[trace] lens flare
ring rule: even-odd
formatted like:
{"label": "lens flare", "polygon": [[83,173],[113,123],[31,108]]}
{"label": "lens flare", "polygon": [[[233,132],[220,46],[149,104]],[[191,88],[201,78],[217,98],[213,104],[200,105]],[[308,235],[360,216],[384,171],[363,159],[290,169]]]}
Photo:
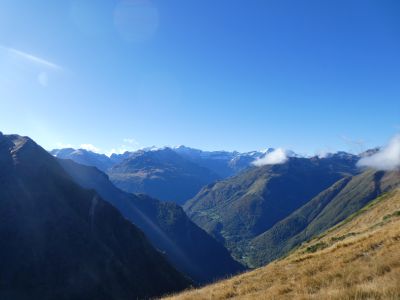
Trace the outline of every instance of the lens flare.
{"label": "lens flare", "polygon": [[114,22],[116,29],[121,37],[128,42],[141,43],[150,40],[155,34],[159,25],[159,14],[158,10],[150,1],[144,0],[126,0],[119,3],[116,7],[114,13]]}

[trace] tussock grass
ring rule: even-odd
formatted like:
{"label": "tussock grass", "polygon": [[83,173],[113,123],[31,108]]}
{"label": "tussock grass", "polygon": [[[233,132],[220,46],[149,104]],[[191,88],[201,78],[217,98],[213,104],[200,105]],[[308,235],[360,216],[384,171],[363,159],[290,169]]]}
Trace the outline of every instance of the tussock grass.
{"label": "tussock grass", "polygon": [[266,266],[250,272],[198,289],[191,290],[167,298],[176,300],[197,299],[203,300],[216,299],[400,299],[400,217],[398,213],[400,209],[400,191],[396,191],[378,199],[357,214],[326,232],[323,236],[304,244],[284,259],[273,262]]}

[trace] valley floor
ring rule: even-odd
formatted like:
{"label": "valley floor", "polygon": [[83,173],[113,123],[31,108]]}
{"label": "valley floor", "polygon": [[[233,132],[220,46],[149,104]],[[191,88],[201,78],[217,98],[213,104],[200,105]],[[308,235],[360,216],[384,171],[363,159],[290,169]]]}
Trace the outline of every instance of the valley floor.
{"label": "valley floor", "polygon": [[319,299],[400,299],[400,191],[398,190],[379,198],[357,213],[319,237],[305,244],[284,258],[259,269],[228,279],[200,289],[196,289],[166,298],[179,300],[192,299]]}

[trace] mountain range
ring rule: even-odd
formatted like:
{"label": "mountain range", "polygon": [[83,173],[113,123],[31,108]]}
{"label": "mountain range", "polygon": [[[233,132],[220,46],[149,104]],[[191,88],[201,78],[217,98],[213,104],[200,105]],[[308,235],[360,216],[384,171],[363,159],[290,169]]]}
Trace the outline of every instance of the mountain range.
{"label": "mountain range", "polygon": [[[181,146],[173,148],[168,147],[142,150],[113,157],[115,164],[107,171],[114,184],[122,189],[137,193],[143,190],[148,194],[157,196],[163,200],[168,200],[182,205],[190,219],[228,249],[234,258],[249,267],[258,267],[284,255],[306,240],[339,222],[359,209],[369,201],[390,187],[385,185],[390,175],[378,173],[364,172],[356,165],[360,158],[375,154],[380,149],[373,149],[358,155],[340,152],[319,157],[302,157],[290,152],[285,162],[271,165],[255,166],[254,162],[273,152],[272,148],[266,150],[245,153],[222,151],[205,151]],[[393,186],[397,184],[397,176],[392,175]],[[182,196],[174,194],[177,189]],[[187,198],[192,194],[192,199]]]}
{"label": "mountain range", "polygon": [[[82,298],[110,299],[151,298],[178,291],[188,287],[207,284],[253,268],[258,268],[287,258],[317,252],[359,233],[350,232],[333,235],[329,241],[320,237],[349,222],[386,195],[392,195],[400,186],[400,172],[396,169],[382,171],[361,167],[360,161],[381,153],[380,149],[372,149],[358,155],[341,152],[322,156],[302,157],[292,152],[270,149],[245,153],[222,151],[204,151],[183,146],[145,149],[108,156],[81,149],[56,149],[48,153],[28,138],[15,135],[0,135],[0,181],[1,193],[0,212],[6,221],[0,229],[0,236],[6,243],[4,268],[0,267],[0,282],[6,282],[0,290],[0,296],[24,299],[28,293],[50,299],[63,295],[68,299],[73,299],[75,294]],[[230,290],[227,295],[243,295],[236,290]],[[181,295],[185,299],[191,299],[191,292]]]}
{"label": "mountain range", "polygon": [[236,174],[250,166],[254,160],[268,153],[271,149],[264,151],[256,151],[245,153],[222,151],[204,151],[183,146],[177,147],[150,148],[121,154],[112,154],[110,157],[82,149],[55,149],[49,152],[57,158],[70,159],[80,164],[96,167],[109,175],[111,181],[122,190],[133,193],[144,193],[161,200],[182,204],[196,195],[203,186]]}

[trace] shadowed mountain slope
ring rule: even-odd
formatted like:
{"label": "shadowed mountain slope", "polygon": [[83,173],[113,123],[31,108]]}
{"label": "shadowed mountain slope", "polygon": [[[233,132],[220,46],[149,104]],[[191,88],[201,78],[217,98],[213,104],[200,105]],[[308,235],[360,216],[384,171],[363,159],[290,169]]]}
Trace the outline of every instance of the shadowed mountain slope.
{"label": "shadowed mountain slope", "polygon": [[152,297],[183,289],[191,283],[171,266],[158,251],[154,249],[140,230],[123,218],[115,208],[103,200],[93,191],[83,189],[72,180],[54,158],[30,139],[14,135],[3,136],[0,132],[0,238],[1,242],[0,261],[0,299],[131,299]]}
{"label": "shadowed mountain slope", "polygon": [[242,266],[232,259],[228,251],[213,238],[191,221],[180,206],[171,202],[161,202],[145,195],[136,195],[124,192],[115,187],[109,180],[107,175],[95,168],[80,165],[70,160],[60,160],[59,162],[75,181],[83,187],[94,189],[106,200],[120,210],[125,217],[144,231],[146,235],[155,247],[165,253],[169,260],[177,269],[186,274],[198,283],[205,283],[234,274],[244,270]]}

